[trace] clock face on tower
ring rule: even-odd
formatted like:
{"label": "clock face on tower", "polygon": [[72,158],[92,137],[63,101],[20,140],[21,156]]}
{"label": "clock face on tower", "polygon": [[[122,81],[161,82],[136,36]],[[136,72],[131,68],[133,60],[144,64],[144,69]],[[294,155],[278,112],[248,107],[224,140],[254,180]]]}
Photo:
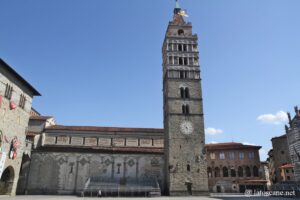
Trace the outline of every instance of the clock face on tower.
{"label": "clock face on tower", "polygon": [[194,129],[193,126],[192,122],[188,121],[183,121],[180,126],[181,132],[184,134],[188,135],[192,133]]}

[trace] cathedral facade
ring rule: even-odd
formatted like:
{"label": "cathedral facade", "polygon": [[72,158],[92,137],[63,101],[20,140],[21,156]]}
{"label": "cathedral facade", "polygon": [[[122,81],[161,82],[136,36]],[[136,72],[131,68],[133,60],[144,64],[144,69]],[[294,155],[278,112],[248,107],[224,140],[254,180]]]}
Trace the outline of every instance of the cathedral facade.
{"label": "cathedral facade", "polygon": [[19,194],[69,194],[92,195],[97,192],[107,196],[124,195],[128,196],[141,195],[157,196],[163,194],[174,196],[197,195],[205,195],[208,191],[208,182],[205,149],[204,126],[199,59],[197,36],[192,33],[192,24],[184,20],[185,11],[177,5],[174,11],[173,19],[168,25],[162,50],[163,54],[163,83],[164,115],[164,129],[78,126],[70,126],[56,125],[52,117],[32,116],[27,134],[27,138],[33,142],[33,148],[30,161],[23,161],[18,190]]}

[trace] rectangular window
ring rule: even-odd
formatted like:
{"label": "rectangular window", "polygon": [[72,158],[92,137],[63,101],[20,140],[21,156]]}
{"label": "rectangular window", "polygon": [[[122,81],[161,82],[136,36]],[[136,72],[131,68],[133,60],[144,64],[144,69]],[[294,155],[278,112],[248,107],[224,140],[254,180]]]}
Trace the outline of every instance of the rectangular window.
{"label": "rectangular window", "polygon": [[20,96],[19,107],[23,109],[25,108],[26,100],[26,99],[25,95],[21,94]]}
{"label": "rectangular window", "polygon": [[4,95],[7,99],[11,100],[12,96],[13,88],[11,85],[7,84],[6,85],[5,95]]}
{"label": "rectangular window", "polygon": [[172,44],[170,43],[168,43],[168,50],[171,51],[172,49]]}
{"label": "rectangular window", "polygon": [[230,160],[234,160],[235,158],[235,153],[233,152],[229,152],[229,158]]}
{"label": "rectangular window", "polygon": [[225,153],[224,152],[220,152],[220,155],[219,153],[220,160],[224,160],[225,158]]}
{"label": "rectangular window", "polygon": [[254,152],[249,152],[249,159],[254,159]]}
{"label": "rectangular window", "polygon": [[239,155],[239,159],[242,160],[244,159],[244,152],[240,152]]}
{"label": "rectangular window", "polygon": [[210,157],[213,161],[215,158],[215,153],[210,153]]}

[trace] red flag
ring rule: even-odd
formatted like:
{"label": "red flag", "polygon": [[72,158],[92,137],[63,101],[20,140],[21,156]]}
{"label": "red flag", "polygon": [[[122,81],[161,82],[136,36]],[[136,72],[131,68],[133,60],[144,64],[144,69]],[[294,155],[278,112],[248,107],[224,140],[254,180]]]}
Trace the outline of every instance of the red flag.
{"label": "red flag", "polygon": [[12,110],[16,108],[18,106],[12,101],[10,101],[10,109]]}

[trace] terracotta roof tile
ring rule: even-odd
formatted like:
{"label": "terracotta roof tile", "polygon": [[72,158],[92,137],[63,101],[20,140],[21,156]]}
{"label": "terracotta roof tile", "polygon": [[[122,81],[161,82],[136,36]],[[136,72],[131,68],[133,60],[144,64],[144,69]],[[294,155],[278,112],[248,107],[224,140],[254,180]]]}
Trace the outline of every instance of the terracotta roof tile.
{"label": "terracotta roof tile", "polygon": [[294,168],[294,165],[292,164],[286,164],[284,165],[283,165],[280,167],[281,169]]}
{"label": "terracotta roof tile", "polygon": [[40,134],[39,132],[27,131],[26,134],[26,136],[34,136]]}
{"label": "terracotta roof tile", "polygon": [[248,148],[261,148],[261,146],[251,145],[247,145],[240,143],[232,142],[228,142],[226,143],[215,143],[207,144],[204,146],[208,149],[235,149],[239,148],[237,149]]}
{"label": "terracotta roof tile", "polygon": [[46,120],[54,117],[51,116],[30,116],[30,120],[40,120],[45,121],[43,120],[47,121]]}

